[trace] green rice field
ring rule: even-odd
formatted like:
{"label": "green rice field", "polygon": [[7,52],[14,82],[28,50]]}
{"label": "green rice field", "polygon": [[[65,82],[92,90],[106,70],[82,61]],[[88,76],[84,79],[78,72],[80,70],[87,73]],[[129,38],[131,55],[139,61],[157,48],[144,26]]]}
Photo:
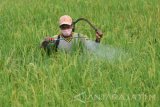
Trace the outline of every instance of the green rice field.
{"label": "green rice field", "polygon": [[[0,0],[0,107],[160,107],[160,0],[81,0]],[[81,17],[87,18],[89,20],[96,26],[102,30],[104,34],[101,43],[104,47],[108,45],[115,49],[123,49],[125,59],[118,59],[111,62],[106,58],[100,56],[110,52],[101,50],[99,54],[92,55],[93,53],[84,55],[77,52],[71,53],[58,52],[51,55],[52,56],[42,55],[40,47],[41,41],[47,36],[51,36],[59,34],[59,17],[66,14],[69,15],[75,20]],[[76,25],[76,32],[87,35],[91,40],[95,40],[95,33],[88,24],[81,22]]]}

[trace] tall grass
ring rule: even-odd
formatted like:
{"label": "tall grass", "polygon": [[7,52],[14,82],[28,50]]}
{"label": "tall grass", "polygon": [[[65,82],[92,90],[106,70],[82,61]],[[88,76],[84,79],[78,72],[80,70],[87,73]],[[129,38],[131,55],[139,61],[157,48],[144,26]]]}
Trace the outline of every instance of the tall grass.
{"label": "tall grass", "polygon": [[[91,107],[103,107],[110,106],[112,107],[117,106],[126,107],[133,106],[139,107],[143,106],[150,107],[158,107],[160,104],[159,94],[160,94],[160,47],[160,0],[110,0],[99,0],[95,1],[91,0],[84,1],[80,0],[67,0],[63,1],[55,0],[1,0],[0,3],[0,107],[6,107],[11,106],[15,107],[32,106],[34,107],[39,106],[43,107],[48,106],[55,107],[78,107],[82,106]],[[101,44],[108,44],[116,48],[122,48],[131,55],[125,60],[121,60],[117,62],[111,63],[107,60],[99,59],[95,61],[92,55],[83,55],[78,53],[70,54],[61,52],[54,54],[49,57],[41,54],[41,50],[39,49],[39,45],[42,39],[47,35],[51,36],[59,33],[58,20],[60,16],[66,14],[68,14],[75,19],[81,17],[87,18],[104,31],[104,36]],[[82,22],[77,25],[76,31],[88,35],[93,41],[95,37],[94,33],[87,24]],[[144,95],[143,97],[139,97],[138,95]]]}

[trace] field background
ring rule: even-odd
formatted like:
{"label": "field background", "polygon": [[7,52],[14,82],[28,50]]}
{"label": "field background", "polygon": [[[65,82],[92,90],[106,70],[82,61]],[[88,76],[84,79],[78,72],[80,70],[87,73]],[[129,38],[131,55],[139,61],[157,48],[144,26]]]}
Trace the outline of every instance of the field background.
{"label": "field background", "polygon": [[[160,104],[160,27],[160,0],[79,0],[0,0],[0,107],[61,107],[158,107]],[[39,48],[39,44],[46,35],[50,35],[51,36],[59,33],[58,21],[60,16],[66,14],[67,14],[76,19],[80,17],[84,17],[88,19],[98,27],[101,28],[104,33],[102,44],[107,44],[125,49],[131,56],[124,61],[112,63],[102,60],[93,60],[92,56],[81,57],[77,54],[69,55],[70,54],[59,53],[50,57],[42,56]],[[91,39],[95,39],[95,32],[85,23],[78,23],[76,31],[88,35]],[[92,97],[101,95],[103,96],[112,95],[116,95],[116,98],[106,98],[100,97],[96,99]],[[132,98],[133,95],[137,95],[139,94],[143,94],[147,96],[142,98]],[[131,100],[120,98],[120,95],[126,96],[130,95]]]}

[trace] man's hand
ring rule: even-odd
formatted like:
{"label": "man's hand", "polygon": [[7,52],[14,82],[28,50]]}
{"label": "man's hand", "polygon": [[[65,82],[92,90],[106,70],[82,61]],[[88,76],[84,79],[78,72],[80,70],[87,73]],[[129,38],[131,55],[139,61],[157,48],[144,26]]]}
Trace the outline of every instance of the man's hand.
{"label": "man's hand", "polygon": [[54,40],[54,38],[48,36],[47,38],[46,36],[42,42],[40,47],[46,49],[49,43],[50,42]]}
{"label": "man's hand", "polygon": [[98,42],[99,43],[101,38],[102,38],[103,35],[102,31],[98,30],[96,32],[96,42]]}

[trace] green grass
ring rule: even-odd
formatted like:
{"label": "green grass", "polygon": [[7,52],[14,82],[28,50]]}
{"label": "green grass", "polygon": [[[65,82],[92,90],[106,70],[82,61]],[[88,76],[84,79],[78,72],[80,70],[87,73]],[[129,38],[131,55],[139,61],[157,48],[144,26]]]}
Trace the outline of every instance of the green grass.
{"label": "green grass", "polygon": [[[0,0],[0,107],[47,107],[109,107],[158,107],[160,104],[160,29],[160,0],[98,0],[97,1],[91,0],[83,1],[85,0],[67,0],[63,1],[57,0]],[[72,54],[58,53],[49,57],[41,55],[41,50],[39,49],[39,45],[43,38],[47,35],[51,36],[59,33],[58,21],[60,16],[66,14],[68,14],[74,18],[84,17],[88,19],[93,23],[104,31],[104,37],[101,44],[108,44],[113,46],[122,48],[127,51],[131,56],[124,61],[119,61],[114,63],[110,63],[106,60],[95,60],[89,55],[85,56],[77,54]],[[76,31],[87,35],[94,40],[95,36],[94,31],[85,23],[82,22],[77,25]],[[139,95],[145,95],[145,97],[139,97]]]}

